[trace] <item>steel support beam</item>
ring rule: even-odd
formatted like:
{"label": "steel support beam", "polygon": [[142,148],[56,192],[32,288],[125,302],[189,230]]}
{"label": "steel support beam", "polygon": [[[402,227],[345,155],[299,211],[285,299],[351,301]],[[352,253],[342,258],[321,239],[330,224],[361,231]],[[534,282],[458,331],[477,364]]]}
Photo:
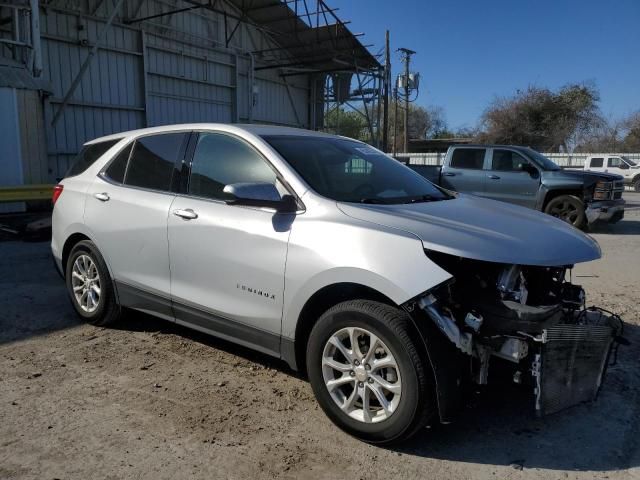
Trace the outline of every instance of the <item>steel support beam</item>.
{"label": "steel support beam", "polygon": [[174,10],[157,14],[144,17],[125,20],[122,22],[128,25],[129,24],[137,23],[149,20],[176,14],[190,11],[202,8],[207,5],[192,5],[192,6]]}
{"label": "steel support beam", "polygon": [[[332,56],[326,57],[317,58],[309,60],[302,60],[286,63],[270,65],[261,66],[256,68],[257,71],[270,69],[281,68],[293,67],[300,66],[304,67],[313,68],[313,64],[321,64],[329,62],[338,62],[333,55]],[[339,70],[353,69],[352,65],[345,62],[345,67]],[[364,57],[361,55],[353,55],[352,58],[355,59]]]}
{"label": "steel support beam", "polygon": [[42,54],[39,11],[39,4],[38,0],[30,0],[31,8],[31,45],[33,49],[33,57],[32,70],[33,76],[37,78],[41,76],[43,68]]}
{"label": "steel support beam", "polygon": [[302,127],[303,126],[299,116],[293,96],[291,92],[289,83],[284,79],[283,79],[288,97],[295,116],[298,126]]}
{"label": "steel support beam", "polygon": [[247,12],[262,10],[266,9],[280,6],[287,5],[291,3],[295,3],[299,0],[282,0],[268,5],[264,5],[257,7],[250,7],[244,10]]}
{"label": "steel support beam", "polygon": [[[322,43],[332,42],[332,39],[326,39],[311,43],[302,43],[288,47],[283,47],[281,46],[264,49],[259,50],[255,50],[251,53],[256,54],[266,53],[273,51],[286,50],[295,48],[312,47]],[[357,33],[353,34],[340,36],[336,36],[335,39],[340,40],[348,39],[354,37],[359,37],[364,35],[364,33]]]}
{"label": "steel support beam", "polygon": [[54,115],[50,125],[55,126],[60,117],[67,105],[70,99],[80,83],[84,74],[90,65],[93,58],[97,52],[106,35],[106,33],[111,26],[120,7],[124,0],[117,0],[112,12],[103,28],[99,34],[96,42],[85,59],[72,83],[64,96],[60,106]]}
{"label": "steel support beam", "polygon": [[[275,23],[288,20],[296,20],[300,18],[300,16],[294,13],[285,17],[281,17],[261,22],[261,24],[266,24]],[[304,16],[309,16],[307,17],[318,15],[318,14],[314,12],[309,12],[311,13],[304,13]],[[339,11],[339,8],[333,8],[332,11]]]}

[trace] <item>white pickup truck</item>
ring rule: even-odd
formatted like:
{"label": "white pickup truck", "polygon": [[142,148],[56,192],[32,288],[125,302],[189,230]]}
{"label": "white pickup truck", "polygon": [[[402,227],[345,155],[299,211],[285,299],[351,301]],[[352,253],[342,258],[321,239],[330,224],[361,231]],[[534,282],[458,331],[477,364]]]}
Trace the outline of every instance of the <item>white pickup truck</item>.
{"label": "white pickup truck", "polygon": [[637,162],[632,160],[625,156],[619,155],[595,155],[587,157],[585,161],[584,170],[597,172],[601,172],[617,174],[623,176],[625,185],[631,185],[636,192],[640,192],[640,166]]}

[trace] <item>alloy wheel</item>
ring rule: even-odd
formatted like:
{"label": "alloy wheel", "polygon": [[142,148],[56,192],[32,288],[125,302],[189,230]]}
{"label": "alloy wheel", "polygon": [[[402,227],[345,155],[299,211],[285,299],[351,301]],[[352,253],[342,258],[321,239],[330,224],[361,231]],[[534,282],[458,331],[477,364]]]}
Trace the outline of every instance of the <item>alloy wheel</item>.
{"label": "alloy wheel", "polygon": [[578,208],[567,200],[566,200],[556,205],[550,210],[550,214],[555,217],[559,218],[571,224],[575,223],[579,216]]}
{"label": "alloy wheel", "polygon": [[86,254],[81,254],[75,259],[72,270],[72,277],[71,281],[74,297],[77,303],[84,312],[88,313],[92,313],[98,308],[100,301],[101,289],[100,276],[96,265],[92,258]]}
{"label": "alloy wheel", "polygon": [[366,423],[380,422],[390,417],[396,410],[400,402],[402,387],[399,367],[391,351],[383,341],[371,332],[362,328],[348,327],[335,332],[325,344],[322,357],[322,371],[325,384],[333,400],[343,412],[353,419]]}

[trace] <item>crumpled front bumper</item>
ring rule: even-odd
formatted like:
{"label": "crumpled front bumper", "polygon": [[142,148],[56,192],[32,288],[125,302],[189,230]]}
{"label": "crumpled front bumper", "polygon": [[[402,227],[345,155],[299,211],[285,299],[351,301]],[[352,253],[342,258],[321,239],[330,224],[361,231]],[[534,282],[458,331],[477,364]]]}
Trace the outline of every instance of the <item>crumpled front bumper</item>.
{"label": "crumpled front bumper", "polygon": [[587,204],[585,211],[588,223],[591,224],[598,222],[616,223],[624,217],[625,200],[621,199],[616,200],[598,201],[591,202]]}

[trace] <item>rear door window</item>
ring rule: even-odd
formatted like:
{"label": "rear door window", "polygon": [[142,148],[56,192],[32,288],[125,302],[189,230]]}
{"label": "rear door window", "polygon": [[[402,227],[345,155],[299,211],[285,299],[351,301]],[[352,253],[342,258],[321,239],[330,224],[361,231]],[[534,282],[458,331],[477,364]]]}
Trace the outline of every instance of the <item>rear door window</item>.
{"label": "rear door window", "polygon": [[481,170],[483,167],[485,155],[485,149],[463,148],[459,148],[454,150],[451,160],[450,165],[452,168]]}
{"label": "rear door window", "polygon": [[165,191],[171,190],[172,178],[176,161],[181,154],[187,133],[168,133],[166,134],[152,135],[140,138],[134,144],[124,178],[126,185],[154,190]]}
{"label": "rear door window", "polygon": [[122,139],[116,139],[107,141],[85,145],[75,159],[73,164],[67,172],[65,177],[70,177],[78,175],[85,171],[109,149]]}
{"label": "rear door window", "polygon": [[599,168],[603,167],[604,158],[592,158],[590,164],[590,168]]}

